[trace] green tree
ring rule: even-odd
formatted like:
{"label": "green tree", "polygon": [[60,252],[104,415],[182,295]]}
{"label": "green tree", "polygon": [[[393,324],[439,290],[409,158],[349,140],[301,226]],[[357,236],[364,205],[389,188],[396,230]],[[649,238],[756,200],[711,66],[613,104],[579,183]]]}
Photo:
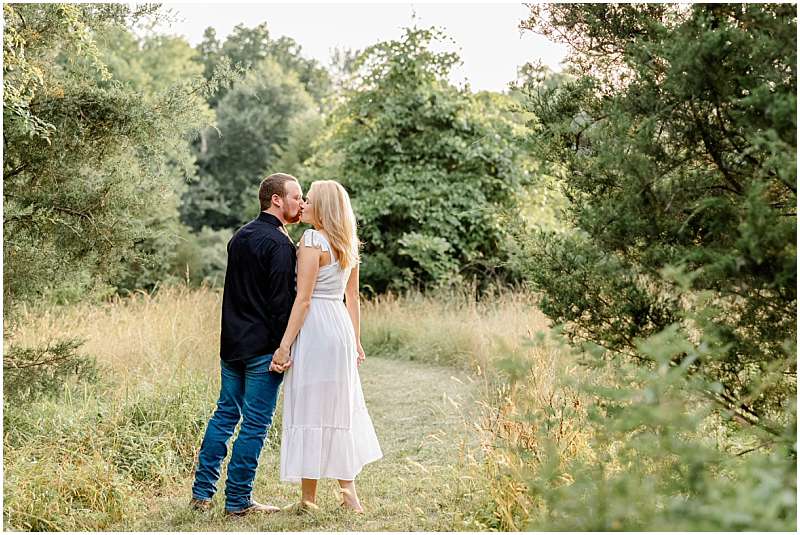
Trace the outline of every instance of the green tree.
{"label": "green tree", "polygon": [[[222,82],[234,78],[228,68],[211,80],[176,81],[152,96],[135,90],[128,84],[112,80],[97,45],[98,40],[134,23],[142,16],[157,13],[157,7],[134,8],[125,4],[4,4],[4,117],[3,200],[4,318],[8,335],[14,330],[16,307],[46,294],[69,290],[71,298],[90,294],[87,290],[101,287],[141,252],[134,250],[134,243],[155,233],[146,226],[145,215],[173,193],[166,164],[169,147],[177,147],[182,137],[206,121],[203,98]],[[11,361],[3,359],[11,368],[42,367],[58,362],[54,375],[42,384],[52,384],[68,366],[67,359],[81,366],[74,341],[63,341],[32,351],[10,348]]]}
{"label": "green tree", "polygon": [[197,160],[199,167],[199,180],[189,186],[181,209],[183,220],[197,231],[205,225],[215,229],[236,227],[256,217],[259,210],[257,195],[258,184],[267,175],[274,171],[275,164],[286,151],[293,133],[302,130],[296,121],[307,117],[313,107],[313,100],[305,91],[294,72],[287,72],[271,59],[264,59],[254,66],[246,77],[245,86],[230,90],[218,104],[216,110],[217,130],[207,129],[201,132],[201,145]]}
{"label": "green tree", "polygon": [[414,284],[442,284],[475,274],[484,277],[502,271],[504,234],[491,210],[512,205],[515,194],[525,180],[522,155],[513,139],[514,125],[491,98],[482,98],[448,84],[447,73],[459,60],[455,53],[434,53],[429,46],[435,41],[445,39],[441,31],[409,29],[399,41],[381,42],[367,49],[361,58],[360,81],[354,89],[344,93],[345,102],[337,108],[309,171],[309,177],[337,178],[350,192],[363,243],[362,281],[380,292],[390,285],[401,288]]}
{"label": "green tree", "polygon": [[349,48],[343,48],[336,47],[330,50],[330,66],[328,72],[334,94],[339,94],[346,90],[351,90],[355,88],[357,79],[356,72],[358,69],[358,60],[363,53],[359,50],[353,50]]}
{"label": "green tree", "polygon": [[540,62],[533,64],[529,62],[525,64],[517,67],[517,79],[509,85],[514,89],[520,90],[525,93],[529,93],[534,90],[549,90],[565,83],[574,81],[576,78],[565,71],[554,71]]}
{"label": "green tree", "polygon": [[[227,57],[233,65],[240,64],[246,67],[253,67],[266,58],[272,59],[286,71],[296,73],[299,81],[318,104],[326,97],[330,89],[330,81],[326,70],[314,60],[305,58],[301,53],[302,47],[292,38],[285,36],[275,39],[271,38],[265,21],[252,29],[240,24],[234,27],[233,32],[223,43],[217,39],[215,30],[210,27],[205,30],[203,39],[197,48],[199,55],[195,60],[202,64],[207,78],[211,77],[217,64],[222,57]],[[226,95],[224,90],[208,99],[212,109]]]}
{"label": "green tree", "polygon": [[285,146],[275,146],[275,151],[278,158],[275,162],[273,168],[295,176],[300,176],[303,171],[303,164],[314,155],[314,144],[321,134],[324,126],[324,120],[316,109],[308,109],[303,113],[299,113],[291,117],[288,125],[289,131],[288,140]]}
{"label": "green tree", "polygon": [[687,372],[705,379],[705,395],[716,403],[727,419],[779,437],[792,422],[790,408],[796,401],[796,82],[796,6],[791,4],[683,5],[550,4],[530,6],[532,16],[520,26],[569,44],[576,80],[533,95],[529,105],[536,118],[529,123],[534,155],[552,164],[562,179],[571,233],[521,233],[527,257],[522,264],[536,290],[542,292],[541,308],[573,342],[607,358],[619,357],[654,366],[656,362],[637,344],[677,324],[676,337],[692,341],[701,359],[684,350],[671,355],[673,366],[693,357]]}
{"label": "green tree", "polygon": [[[178,245],[189,238],[191,229],[180,222],[179,204],[189,182],[196,180],[197,168],[187,139],[173,141],[165,146],[165,157],[160,170],[165,173],[165,179],[171,186],[173,194],[154,200],[147,211],[142,214],[142,224],[149,234],[134,241],[133,249],[136,254],[120,265],[120,273],[109,282],[118,290],[153,289],[156,284],[174,278],[185,279],[187,265],[185,254],[178,254]],[[125,28],[114,28],[97,40],[98,49],[114,83],[120,83],[151,98],[163,92],[176,83],[189,84],[203,75],[203,67],[192,60],[198,54],[183,38],[166,35],[148,34],[140,37]],[[208,122],[212,122],[213,114],[202,101],[198,106],[207,112]],[[194,272],[202,280],[202,271]],[[99,84],[111,84],[98,79]]]}
{"label": "green tree", "polygon": [[[194,58],[194,61],[200,64],[203,68],[203,72],[206,79],[211,79],[215,68],[221,56],[221,44],[216,35],[216,30],[212,27],[208,27],[204,30],[203,39],[196,48],[197,54]],[[214,98],[208,100],[213,103],[220,97],[222,92],[215,94]]]}
{"label": "green tree", "polygon": [[587,393],[592,434],[586,456],[565,453],[563,439],[551,424],[571,411],[568,405],[554,409],[522,398],[518,406],[531,408],[519,420],[527,420],[537,438],[535,446],[517,457],[527,466],[517,473],[540,510],[506,516],[529,519],[523,527],[547,531],[659,531],[797,530],[796,282],[796,6],[760,4],[546,4],[530,4],[531,17],[520,26],[569,44],[572,80],[550,88],[528,84],[531,151],[563,185],[567,233],[516,229],[524,253],[517,258],[532,286],[541,296],[540,307],[589,365],[581,381],[568,381]]}
{"label": "green tree", "polygon": [[314,61],[302,57],[300,46],[291,38],[284,36],[276,40],[271,38],[265,22],[253,28],[237,25],[224,42],[219,42],[212,27],[206,30],[195,60],[201,63],[208,77],[219,61],[227,61],[251,68],[244,84],[248,89],[218,92],[207,102],[216,112],[219,125],[216,131],[209,128],[202,130],[193,145],[199,167],[198,179],[190,184],[182,199],[181,220],[197,232],[204,226],[218,230],[239,226],[257,215],[258,209],[255,193],[258,183],[264,176],[280,168],[285,171],[296,170],[311,155],[311,144],[320,130],[320,119],[317,110],[331,87],[327,72]]}

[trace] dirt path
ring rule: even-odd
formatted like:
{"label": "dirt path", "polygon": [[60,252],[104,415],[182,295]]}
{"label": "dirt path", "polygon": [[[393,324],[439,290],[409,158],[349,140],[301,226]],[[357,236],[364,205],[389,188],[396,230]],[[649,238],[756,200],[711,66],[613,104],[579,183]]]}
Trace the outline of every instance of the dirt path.
{"label": "dirt path", "polygon": [[[356,516],[341,509],[337,483],[333,480],[321,480],[318,491],[319,512],[297,515],[285,513],[237,519],[225,518],[223,509],[224,495],[221,489],[213,500],[211,510],[204,513],[190,511],[187,506],[191,480],[180,483],[166,496],[154,498],[153,507],[147,517],[114,528],[126,531],[455,531],[470,529],[462,523],[462,512],[474,490],[470,479],[462,477],[461,469],[466,462],[465,449],[474,446],[474,438],[465,432],[461,414],[468,414],[474,405],[475,388],[464,373],[449,368],[393,359],[372,357],[361,366],[360,371],[365,398],[383,451],[383,458],[365,467],[356,480],[360,498],[368,514]],[[271,432],[262,454],[255,485],[254,498],[260,502],[283,506],[299,499],[299,485],[280,483],[278,479],[279,449],[276,432]],[[464,436],[469,444],[465,447]]]}

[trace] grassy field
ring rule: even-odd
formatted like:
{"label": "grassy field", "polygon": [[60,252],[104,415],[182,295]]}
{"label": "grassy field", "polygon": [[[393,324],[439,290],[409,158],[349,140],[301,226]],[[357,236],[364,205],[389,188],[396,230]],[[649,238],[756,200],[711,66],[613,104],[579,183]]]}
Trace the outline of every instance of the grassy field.
{"label": "grassy field", "polygon": [[[369,358],[360,369],[365,396],[384,454],[382,459],[366,466],[356,480],[361,500],[368,514],[355,515],[340,508],[341,496],[335,480],[322,480],[319,491],[319,511],[300,515],[285,513],[241,519],[226,519],[223,509],[224,496],[221,492],[214,500],[211,511],[203,513],[188,510],[186,506],[191,480],[190,473],[182,485],[174,485],[168,493],[154,500],[146,515],[132,522],[125,521],[109,527],[114,530],[157,531],[165,530],[260,531],[448,531],[469,529],[469,523],[462,512],[481,499],[471,479],[460,477],[467,451],[475,447],[474,436],[454,440],[460,420],[452,405],[442,399],[471,401],[474,390],[463,374],[440,367],[380,358]],[[263,452],[256,480],[254,497],[262,502],[282,506],[299,500],[299,485],[278,482],[279,443],[273,438]]]}
{"label": "grassy field", "polygon": [[[319,494],[321,510],[312,514],[232,520],[223,516],[221,493],[205,515],[187,508],[197,448],[217,395],[219,367],[217,358],[220,293],[207,289],[171,288],[152,294],[141,293],[97,305],[40,307],[26,311],[26,322],[14,335],[13,343],[32,347],[55,336],[86,338],[82,352],[96,358],[104,371],[95,385],[71,385],[60,398],[16,407],[6,402],[4,413],[4,528],[25,530],[206,531],[286,530],[295,531],[448,531],[512,529],[535,517],[537,504],[531,502],[515,473],[526,463],[508,452],[532,439],[535,425],[517,420],[521,405],[535,401],[553,409],[550,416],[561,421],[560,445],[567,456],[580,451],[586,431],[559,409],[567,405],[580,410],[580,397],[558,386],[555,377],[569,365],[567,354],[550,344],[524,345],[522,340],[548,327],[525,294],[511,293],[478,302],[469,292],[432,297],[387,295],[363,303],[363,342],[368,358],[360,370],[365,395],[385,457],[366,467],[357,480],[361,499],[369,514],[357,517],[340,509],[336,482],[322,481]],[[280,410],[263,452],[253,497],[282,506],[297,500],[300,488],[277,481]],[[524,374],[534,379],[510,386],[494,363],[525,356]]]}
{"label": "grassy field", "polygon": [[[231,519],[224,516],[222,493],[215,497],[210,511],[199,513],[187,508],[197,451],[218,392],[219,291],[172,287],[97,304],[36,307],[22,312],[25,320],[5,343],[32,348],[57,338],[85,338],[81,351],[98,362],[101,374],[92,384],[66,383],[59,395],[20,403],[5,395],[3,412],[4,528],[8,530],[75,531],[473,531],[655,529],[667,521],[676,531],[761,528],[768,531],[796,527],[796,515],[778,511],[776,503],[796,504],[796,467],[768,453],[738,457],[758,445],[712,416],[677,433],[650,433],[641,424],[620,434],[590,422],[589,413],[596,402],[566,378],[611,390],[632,369],[577,366],[577,356],[543,335],[549,326],[525,292],[508,292],[480,297],[469,291],[407,296],[386,295],[363,301],[362,341],[369,359],[360,367],[362,385],[385,457],[367,466],[356,481],[367,515],[357,516],[342,510],[335,481],[322,481],[319,492],[320,510],[310,514]],[[280,408],[266,440],[253,496],[263,502],[282,506],[298,500],[298,486],[278,482]],[[701,505],[690,519],[685,509],[666,507],[695,492]],[[707,493],[698,492],[684,469],[688,458]],[[668,410],[651,418],[669,427],[677,414]],[[717,468],[704,460],[730,451],[729,461]],[[682,457],[670,448],[680,439]],[[658,404],[640,410],[659,411]]]}

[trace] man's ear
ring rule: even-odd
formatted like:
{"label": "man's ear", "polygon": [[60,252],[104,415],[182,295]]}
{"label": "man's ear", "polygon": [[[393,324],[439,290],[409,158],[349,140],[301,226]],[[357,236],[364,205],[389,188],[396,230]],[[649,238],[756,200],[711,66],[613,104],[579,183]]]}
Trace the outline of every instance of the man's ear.
{"label": "man's ear", "polygon": [[271,200],[273,205],[277,206],[278,208],[282,208],[282,201],[283,201],[282,197],[278,194],[273,194],[272,198]]}

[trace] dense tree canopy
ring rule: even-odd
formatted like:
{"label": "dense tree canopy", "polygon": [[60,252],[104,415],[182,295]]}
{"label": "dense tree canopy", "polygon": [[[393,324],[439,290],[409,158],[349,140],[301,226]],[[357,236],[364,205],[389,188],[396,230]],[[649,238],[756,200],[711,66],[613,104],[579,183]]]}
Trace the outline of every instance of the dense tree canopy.
{"label": "dense tree canopy", "polygon": [[193,144],[199,167],[197,180],[189,184],[183,196],[182,221],[198,232],[204,225],[214,229],[234,228],[254,218],[259,210],[255,192],[261,179],[284,165],[283,172],[298,171],[301,163],[310,156],[310,146],[320,127],[318,108],[331,87],[327,72],[313,60],[306,59],[301,53],[301,47],[289,37],[271,38],[265,22],[252,29],[238,24],[223,43],[218,40],[213,28],[208,28],[194,58],[202,65],[208,78],[221,61],[246,66],[249,71],[241,87],[232,91],[223,90],[208,99],[209,106],[216,111],[217,127],[203,130]]}
{"label": "dense tree canopy", "polygon": [[[164,195],[152,200],[150,206],[141,214],[141,222],[148,234],[133,241],[133,254],[120,263],[119,273],[109,282],[117,292],[149,289],[175,275],[184,280],[186,268],[185,262],[178,262],[178,248],[190,236],[190,229],[180,223],[179,205],[189,182],[196,179],[197,168],[187,140],[177,138],[165,145],[163,161],[158,165],[172,191],[172,195]],[[167,35],[147,34],[139,36],[125,28],[113,28],[98,39],[97,44],[100,55],[112,77],[110,81],[97,80],[99,84],[121,84],[150,98],[155,97],[176,83],[191,84],[202,75],[204,68],[194,61],[197,52],[182,38]],[[214,115],[202,98],[197,104],[209,124],[213,121]]]}
{"label": "dense tree canopy", "polygon": [[[218,63],[222,57],[227,57],[233,65],[240,64],[245,67],[254,66],[263,59],[270,58],[288,72],[294,72],[306,91],[319,103],[326,96],[331,87],[328,73],[314,60],[305,58],[302,52],[302,47],[291,38],[286,36],[275,39],[271,38],[265,21],[252,29],[240,24],[233,28],[233,33],[222,42],[217,39],[215,30],[211,27],[205,30],[203,41],[197,46],[198,56],[195,60],[203,65],[206,78],[211,78]],[[225,94],[224,90],[209,99],[210,106],[214,107]]]}
{"label": "dense tree canopy", "polygon": [[525,177],[522,155],[512,137],[514,124],[502,115],[503,103],[471,94],[468,89],[460,90],[447,82],[447,73],[460,59],[453,53],[434,53],[429,45],[445,37],[435,30],[408,29],[400,40],[380,43],[367,49],[361,59],[360,80],[354,89],[345,93],[346,101],[335,111],[324,143],[317,153],[315,163],[320,166],[310,176],[338,179],[349,189],[360,227],[360,236],[364,243],[363,281],[381,292],[390,284],[402,288],[414,283],[441,284],[458,275],[480,274],[482,278],[494,272],[505,258],[503,233],[491,209],[510,206]]}
{"label": "dense tree canopy", "polygon": [[293,71],[285,71],[274,60],[266,59],[255,65],[247,76],[245,86],[229,91],[219,102],[216,109],[217,129],[208,129],[201,133],[201,146],[197,158],[199,169],[199,182],[191,185],[183,205],[184,220],[198,230],[204,225],[215,228],[237,227],[256,217],[259,210],[257,196],[258,185],[263,178],[273,172],[283,149],[289,146],[297,118],[309,119],[307,113],[314,105]]}
{"label": "dense tree canopy", "polygon": [[[18,301],[36,298],[47,288],[81,288],[90,283],[101,284],[143,252],[134,250],[134,244],[154,234],[147,224],[154,208],[170,200],[173,188],[171,160],[189,164],[186,148],[181,149],[181,137],[209,121],[204,100],[222,81],[232,81],[232,71],[222,68],[212,80],[192,77],[191,69],[177,68],[181,76],[131,64],[135,59],[120,52],[104,56],[100,49],[114,41],[137,51],[124,29],[141,15],[153,13],[153,7],[138,11],[121,4],[4,4],[4,85],[4,238],[4,301],[9,312]],[[137,57],[142,64],[163,65],[146,51],[153,46],[176,51],[178,63],[188,55],[185,45],[165,47],[145,42],[145,52]],[[116,80],[103,60],[108,59],[121,78]]]}

